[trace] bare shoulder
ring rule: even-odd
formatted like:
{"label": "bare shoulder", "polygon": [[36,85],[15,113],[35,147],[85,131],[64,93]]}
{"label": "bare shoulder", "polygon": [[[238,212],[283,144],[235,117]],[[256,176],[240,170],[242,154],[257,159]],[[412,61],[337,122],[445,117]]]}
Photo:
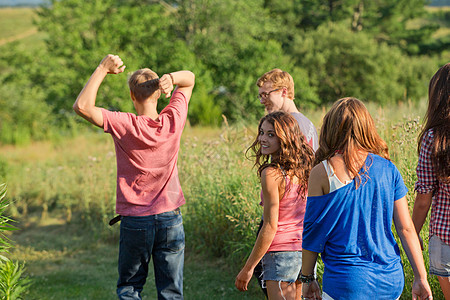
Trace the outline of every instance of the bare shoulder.
{"label": "bare shoulder", "polygon": [[329,186],[327,174],[324,165],[321,162],[317,165],[311,170],[308,185],[308,196],[320,196],[328,193],[329,191]]}
{"label": "bare shoulder", "polygon": [[266,167],[261,173],[261,180],[264,186],[265,185],[271,185],[273,184],[278,185],[282,182],[283,176],[280,170],[280,169],[273,167]]}

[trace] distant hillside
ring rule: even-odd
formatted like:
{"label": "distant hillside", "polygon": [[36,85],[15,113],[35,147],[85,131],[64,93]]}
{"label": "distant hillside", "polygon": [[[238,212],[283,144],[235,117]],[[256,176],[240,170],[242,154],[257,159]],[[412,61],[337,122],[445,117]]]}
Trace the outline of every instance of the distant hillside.
{"label": "distant hillside", "polygon": [[450,0],[432,0],[430,4],[432,6],[450,6]]}
{"label": "distant hillside", "polygon": [[47,2],[49,1],[41,0],[0,0],[0,5],[1,7],[10,6],[37,6]]}

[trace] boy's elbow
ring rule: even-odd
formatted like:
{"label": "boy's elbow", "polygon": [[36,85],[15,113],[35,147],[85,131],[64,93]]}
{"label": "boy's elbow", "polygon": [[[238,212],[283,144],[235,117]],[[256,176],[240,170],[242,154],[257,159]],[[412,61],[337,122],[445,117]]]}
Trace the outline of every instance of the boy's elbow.
{"label": "boy's elbow", "polygon": [[75,102],[72,107],[76,114],[81,115],[81,109],[79,105],[77,105],[79,104]]}
{"label": "boy's elbow", "polygon": [[73,109],[77,115],[82,116],[86,115],[85,114],[85,113],[82,107],[80,106],[76,103],[75,103],[72,108],[73,108]]}
{"label": "boy's elbow", "polygon": [[192,84],[192,87],[195,83],[195,74],[193,72],[189,71],[191,79],[190,80]]}
{"label": "boy's elbow", "polygon": [[85,109],[77,103],[74,103],[73,107],[72,107],[74,111],[75,111],[77,115],[84,117],[88,114],[86,109]]}
{"label": "boy's elbow", "polygon": [[78,114],[79,112],[79,107],[77,103],[74,103],[72,107],[74,111]]}

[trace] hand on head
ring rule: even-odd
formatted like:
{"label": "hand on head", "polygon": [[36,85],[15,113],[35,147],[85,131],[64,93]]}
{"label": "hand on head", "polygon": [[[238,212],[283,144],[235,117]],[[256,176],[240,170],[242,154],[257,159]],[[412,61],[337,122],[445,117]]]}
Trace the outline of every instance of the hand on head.
{"label": "hand on head", "polygon": [[162,93],[165,94],[166,94],[166,98],[170,97],[170,95],[173,89],[173,86],[174,84],[172,75],[170,73],[168,74],[164,74],[159,80],[159,87]]}
{"label": "hand on head", "polygon": [[106,57],[104,57],[99,66],[103,68],[107,71],[108,74],[115,74],[122,73],[126,67],[123,63],[122,59],[117,55],[108,54]]}

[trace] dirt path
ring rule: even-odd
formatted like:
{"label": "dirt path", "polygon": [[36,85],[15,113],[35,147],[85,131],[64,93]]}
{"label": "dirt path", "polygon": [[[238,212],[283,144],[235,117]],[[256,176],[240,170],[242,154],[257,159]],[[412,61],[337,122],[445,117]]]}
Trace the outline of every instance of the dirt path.
{"label": "dirt path", "polygon": [[36,28],[34,28],[24,32],[8,38],[0,39],[0,46],[1,46],[8,43],[25,38],[32,35],[37,33],[38,32]]}

